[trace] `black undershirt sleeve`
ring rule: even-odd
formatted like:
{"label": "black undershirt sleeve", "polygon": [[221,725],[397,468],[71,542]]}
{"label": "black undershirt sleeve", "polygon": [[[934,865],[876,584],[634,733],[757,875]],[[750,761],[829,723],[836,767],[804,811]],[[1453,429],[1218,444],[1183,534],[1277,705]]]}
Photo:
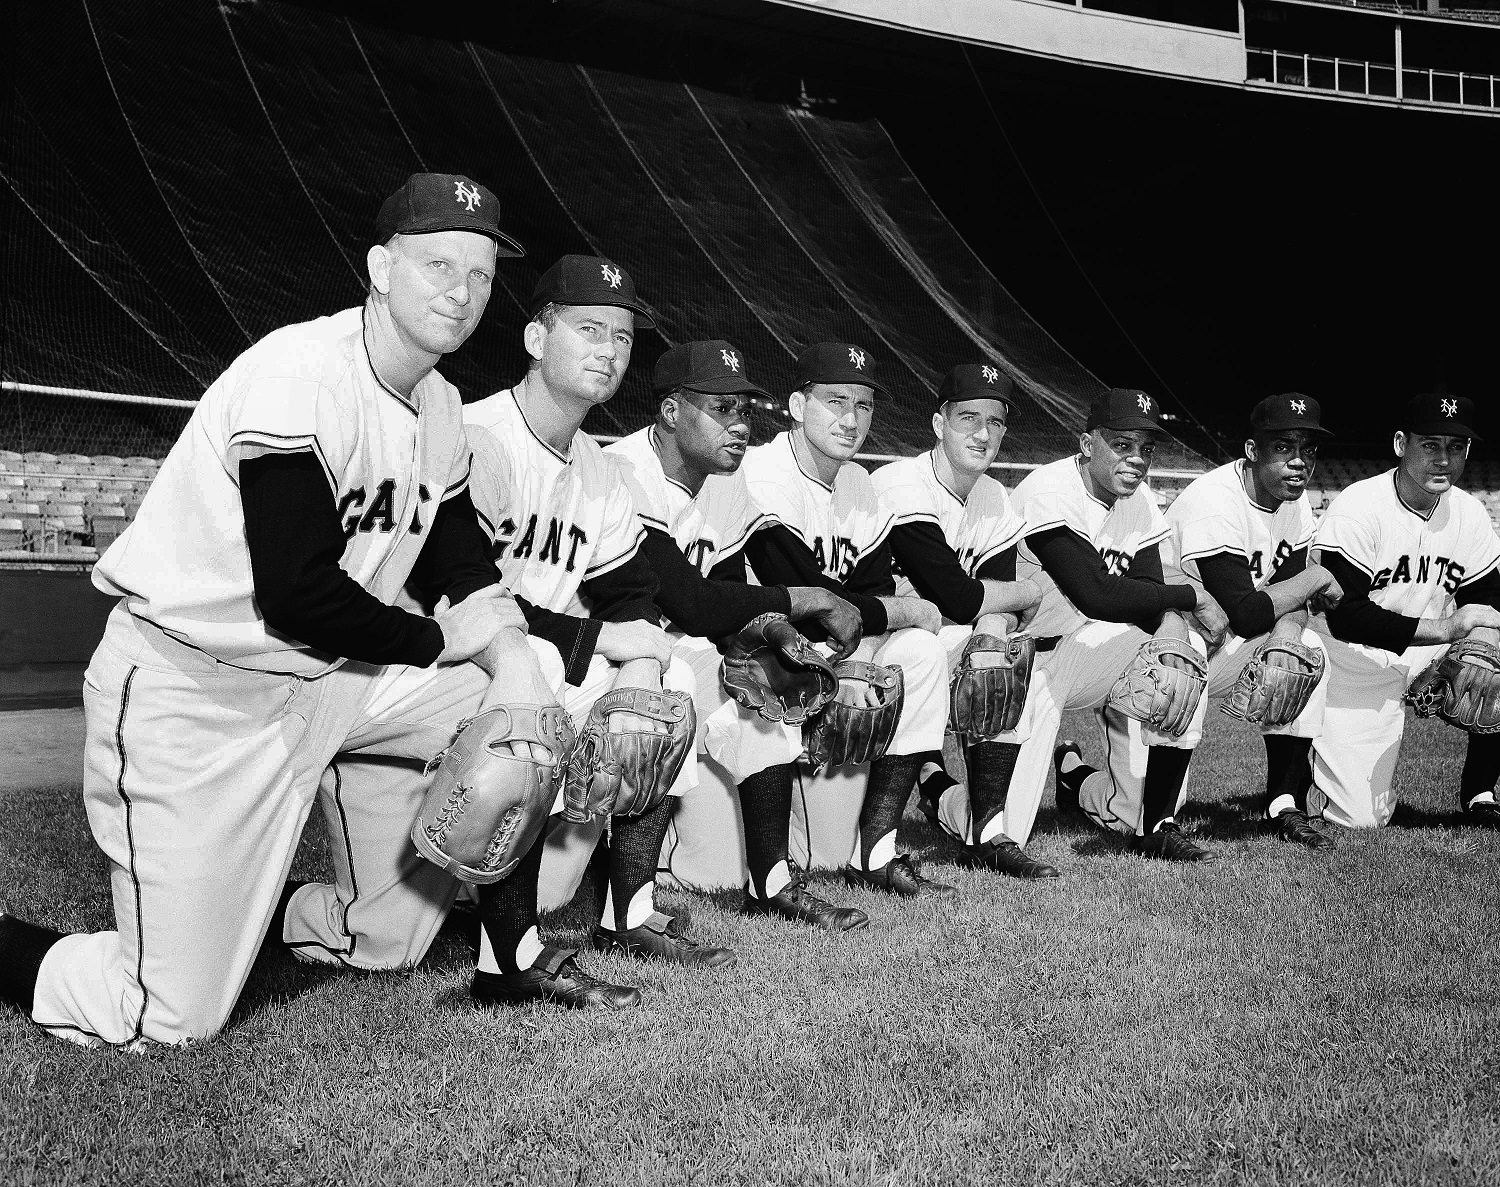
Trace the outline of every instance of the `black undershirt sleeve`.
{"label": "black undershirt sleeve", "polygon": [[737,632],[758,615],[771,612],[790,614],[790,599],[786,589],[780,586],[752,586],[745,582],[743,553],[737,553],[740,575],[739,581],[706,579],[680,550],[670,536],[658,529],[647,527],[643,551],[661,585],[655,602],[671,622],[688,635],[700,638],[717,639]]}
{"label": "black undershirt sleeve", "polygon": [[1013,546],[987,560],[979,566],[976,575],[982,579],[1003,582],[1015,582],[1017,578],[1017,547]]}
{"label": "black undershirt sleeve", "polygon": [[1459,588],[1455,595],[1456,605],[1485,604],[1500,610],[1500,569],[1492,569],[1481,577]]}
{"label": "black undershirt sleeve", "polygon": [[747,583],[746,560],[743,548],[717,561],[708,574],[708,581]]}
{"label": "black undershirt sleeve", "polygon": [[580,617],[551,611],[533,604],[518,595],[515,599],[527,622],[529,635],[552,644],[563,658],[565,682],[576,687],[582,685],[604,623],[601,619]]}
{"label": "black undershirt sleeve", "polygon": [[432,606],[444,595],[456,606],[475,591],[496,583],[501,576],[488,555],[489,542],[479,524],[469,491],[463,490],[439,505],[426,541],[408,579],[408,586],[424,606]]}
{"label": "black undershirt sleeve", "polygon": [[889,537],[894,561],[922,598],[937,605],[944,617],[955,623],[971,623],[977,618],[984,601],[984,588],[981,581],[968,575],[937,524],[927,520],[895,525]]}
{"label": "black undershirt sleeve", "polygon": [[1164,585],[1158,547],[1153,545],[1136,553],[1126,574],[1110,575],[1102,558],[1092,545],[1067,527],[1057,527],[1027,536],[1027,545],[1062,591],[1085,616],[1094,620],[1131,623],[1143,626],[1156,621],[1167,610],[1193,611],[1197,598],[1190,585]]}
{"label": "black undershirt sleeve", "polygon": [[324,653],[364,662],[428,667],[435,662],[445,646],[441,629],[435,621],[385,604],[358,584],[339,565],[347,543],[323,467],[311,452],[265,454],[239,463],[240,491],[257,606],[267,625],[276,632]]}
{"label": "black undershirt sleeve", "polygon": [[[872,588],[880,588],[878,567],[883,556],[885,567],[885,584],[889,585],[889,593],[894,595],[894,582],[890,575],[890,552],[886,543],[862,560],[847,583],[842,584],[826,576],[816,562],[810,549],[781,523],[754,532],[746,546],[746,554],[761,583],[825,588],[850,602],[861,613],[863,634],[871,635],[883,634],[889,625],[885,609],[878,595],[855,584],[864,566],[863,581]],[[817,641],[815,629],[802,631],[809,638]]]}
{"label": "black undershirt sleeve", "polygon": [[589,599],[590,617],[606,622],[649,621],[655,623],[660,621],[662,613],[655,601],[659,588],[658,580],[647,557],[646,550],[642,546],[624,563],[594,578],[584,580],[579,589]]}
{"label": "black undershirt sleeve", "polygon": [[1335,637],[1345,641],[1375,647],[1399,654],[1410,647],[1420,620],[1379,607],[1370,600],[1371,579],[1341,554],[1326,549],[1321,552],[1321,564],[1335,577],[1344,593],[1339,607],[1326,613],[1328,625]]}
{"label": "black undershirt sleeve", "polygon": [[1308,548],[1303,546],[1290,554],[1287,559],[1275,568],[1268,584],[1277,584],[1299,575],[1305,571],[1307,563]]}
{"label": "black undershirt sleeve", "polygon": [[1232,552],[1226,551],[1197,559],[1197,566],[1205,588],[1225,612],[1232,631],[1242,638],[1250,639],[1268,633],[1277,622],[1270,594],[1254,588],[1254,578],[1246,558]]}

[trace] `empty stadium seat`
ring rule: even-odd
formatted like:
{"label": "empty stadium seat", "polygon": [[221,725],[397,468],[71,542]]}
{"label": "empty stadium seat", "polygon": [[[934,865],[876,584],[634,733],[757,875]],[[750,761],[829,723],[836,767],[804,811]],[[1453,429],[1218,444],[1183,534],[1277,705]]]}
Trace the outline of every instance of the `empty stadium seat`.
{"label": "empty stadium seat", "polygon": [[127,528],[131,520],[123,515],[95,514],[90,516],[89,523],[94,545],[101,553]]}
{"label": "empty stadium seat", "polygon": [[23,454],[23,458],[28,465],[33,467],[42,466],[55,466],[58,461],[58,457],[51,453],[40,451],[29,451]]}
{"label": "empty stadium seat", "polygon": [[21,519],[12,517],[0,518],[0,550],[13,550],[25,548],[27,538],[25,525]]}
{"label": "empty stadium seat", "polygon": [[134,456],[123,459],[125,465],[135,467],[139,467],[154,472],[158,467],[158,463],[156,459],[150,457],[138,456]]}

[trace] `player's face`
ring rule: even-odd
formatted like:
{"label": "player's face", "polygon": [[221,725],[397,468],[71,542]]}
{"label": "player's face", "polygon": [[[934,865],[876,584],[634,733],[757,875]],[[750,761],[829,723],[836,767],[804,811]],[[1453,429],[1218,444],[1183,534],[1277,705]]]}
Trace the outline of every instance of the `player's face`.
{"label": "player's face", "polygon": [[401,334],[427,354],[442,355],[457,349],[476,328],[488,303],[495,270],[496,244],[489,237],[470,231],[447,231],[421,235],[399,235],[389,249],[388,294],[390,314]]}
{"label": "player's face", "polygon": [[1247,442],[1246,454],[1254,468],[1257,488],[1281,502],[1294,501],[1302,495],[1314,471],[1318,452],[1317,436],[1307,429],[1287,429],[1259,435]]}
{"label": "player's face", "polygon": [[1466,462],[1470,443],[1468,438],[1458,436],[1409,434],[1398,432],[1395,437],[1400,468],[1411,483],[1435,496],[1445,493],[1461,478]]}
{"label": "player's face", "polygon": [[850,383],[812,384],[800,400],[802,424],[809,444],[825,455],[842,462],[851,460],[862,445],[869,432],[874,410],[874,390],[868,386]]}
{"label": "player's face", "polygon": [[936,417],[934,427],[945,455],[955,471],[967,474],[984,474],[995,459],[1006,431],[1007,407],[1002,401],[989,398],[947,403]]}
{"label": "player's face", "polygon": [[739,468],[750,440],[750,431],[747,420],[749,401],[745,393],[725,394],[684,393],[678,395],[679,411],[675,432],[678,450],[688,462],[704,473],[731,474]]}
{"label": "player's face", "polygon": [[1134,493],[1146,476],[1156,447],[1156,435],[1148,430],[1124,430],[1098,428],[1086,435],[1081,444],[1087,458],[1087,466],[1096,488],[1110,492],[1119,497],[1128,497]]}
{"label": "player's face", "polygon": [[629,364],[634,338],[634,315],[630,310],[611,306],[566,306],[560,311],[552,328],[541,336],[540,369],[549,390],[599,404],[608,401],[618,389]]}

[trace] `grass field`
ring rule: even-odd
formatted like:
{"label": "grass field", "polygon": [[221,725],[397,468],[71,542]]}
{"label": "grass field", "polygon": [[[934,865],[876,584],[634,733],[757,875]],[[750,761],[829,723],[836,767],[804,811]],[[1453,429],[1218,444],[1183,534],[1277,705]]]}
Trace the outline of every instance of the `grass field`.
{"label": "grass field", "polygon": [[[465,935],[446,931],[422,966],[405,974],[328,975],[278,958],[258,966],[227,1032],[212,1044],[139,1056],[81,1050],[46,1037],[13,1012],[0,1013],[0,1182],[329,1184],[714,1183],[1500,1183],[1500,888],[1500,835],[1453,826],[1461,735],[1439,724],[1412,723],[1398,780],[1406,802],[1389,830],[1339,835],[1336,853],[1318,856],[1260,835],[1254,814],[1262,749],[1253,734],[1217,714],[1196,768],[1187,822],[1223,854],[1213,867],[1162,867],[1125,856],[1111,840],[1055,825],[1048,798],[1032,849],[1064,870],[1057,884],[1030,886],[954,868],[952,846],[912,813],[906,836],[963,898],[949,911],[828,887],[871,913],[868,932],[843,938],[734,915],[735,896],[662,895],[668,909],[690,910],[696,934],[738,949],[740,965],[726,974],[597,962],[647,991],[647,1005],[626,1015],[570,1014],[548,1008],[476,1012],[464,994],[473,959]],[[104,866],[89,838],[78,794],[81,713],[52,711],[0,715],[3,813],[0,892],[15,911],[64,929],[109,925]],[[321,827],[305,839],[300,876],[327,870]],[[572,911],[549,920],[553,931],[582,942],[585,918]],[[1097,754],[1091,723],[1077,715],[1067,725]]]}

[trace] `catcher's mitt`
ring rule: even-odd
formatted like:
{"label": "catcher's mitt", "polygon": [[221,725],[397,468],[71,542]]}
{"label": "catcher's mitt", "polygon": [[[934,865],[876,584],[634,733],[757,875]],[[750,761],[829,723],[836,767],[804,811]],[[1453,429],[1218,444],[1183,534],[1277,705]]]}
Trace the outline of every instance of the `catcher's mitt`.
{"label": "catcher's mitt", "polygon": [[[576,740],[573,723],[560,706],[500,705],[461,722],[454,742],[428,765],[437,770],[409,836],[421,855],[467,883],[491,883],[504,878],[527,853],[549,816]],[[548,765],[513,756],[504,746],[511,741],[526,741],[548,748],[554,760]]]}
{"label": "catcher's mitt", "polygon": [[1036,640],[1029,635],[1016,634],[1004,639],[985,634],[975,634],[967,641],[950,683],[950,730],[971,740],[985,739],[1015,729],[1024,708],[1036,650]]}
{"label": "catcher's mitt", "polygon": [[723,659],[720,676],[724,692],[746,709],[757,713],[767,721],[799,726],[820,711],[838,693],[838,682],[832,667],[793,626],[784,614],[766,613],[752,620],[730,642]]}
{"label": "catcher's mitt", "polygon": [[[651,810],[666,797],[696,739],[696,713],[688,694],[626,687],[607,691],[594,702],[572,757],[565,786],[564,816],[577,824],[612,815],[637,816]],[[611,733],[608,718],[617,713],[631,714],[665,724],[665,732],[635,728]]]}
{"label": "catcher's mitt", "polygon": [[1483,734],[1500,732],[1500,652],[1493,644],[1466,638],[1453,644],[1414,681],[1404,698],[1422,718],[1439,714],[1451,724],[1470,732]]}
{"label": "catcher's mitt", "polygon": [[[1190,645],[1174,639],[1152,639],[1145,643],[1112,687],[1107,699],[1109,706],[1146,724],[1158,732],[1171,737],[1180,737],[1190,723],[1207,684],[1207,669],[1202,659]],[[1180,661],[1182,668],[1162,662],[1164,656]]]}
{"label": "catcher's mitt", "polygon": [[882,757],[890,745],[904,705],[904,679],[902,670],[897,664],[885,667],[859,661],[844,661],[833,669],[837,678],[865,682],[877,691],[879,703],[874,707],[852,707],[836,699],[830,702],[818,717],[803,726],[803,736],[808,756],[817,772],[827,766],[864,763]]}
{"label": "catcher's mitt", "polygon": [[1293,641],[1263,643],[1245,665],[1221,706],[1223,712],[1238,719],[1265,727],[1280,727],[1290,724],[1304,709],[1323,676],[1325,659],[1321,650]]}

